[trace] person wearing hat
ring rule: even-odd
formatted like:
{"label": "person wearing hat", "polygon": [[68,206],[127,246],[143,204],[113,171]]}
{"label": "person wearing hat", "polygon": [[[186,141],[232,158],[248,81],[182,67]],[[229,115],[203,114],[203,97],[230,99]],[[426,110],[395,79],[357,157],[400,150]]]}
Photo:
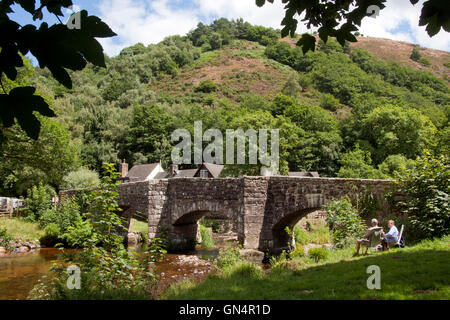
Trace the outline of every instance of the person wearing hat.
{"label": "person wearing hat", "polygon": [[371,220],[371,226],[367,231],[363,238],[361,239],[357,239],[356,242],[356,251],[355,255],[359,255],[359,251],[362,243],[366,248],[365,254],[369,253],[368,252],[368,248],[374,246],[373,240],[374,241],[381,240],[381,238],[382,228],[378,226],[378,220],[374,218],[374,219]]}

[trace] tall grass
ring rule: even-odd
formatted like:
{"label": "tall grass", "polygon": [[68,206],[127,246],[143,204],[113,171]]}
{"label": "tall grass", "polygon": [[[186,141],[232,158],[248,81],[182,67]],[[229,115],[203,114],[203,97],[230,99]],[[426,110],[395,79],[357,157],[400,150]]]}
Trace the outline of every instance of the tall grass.
{"label": "tall grass", "polygon": [[148,223],[136,220],[137,219],[132,218],[130,224],[130,231],[133,232],[140,232],[142,235],[146,243],[148,239]]}
{"label": "tall grass", "polygon": [[304,229],[298,224],[294,227],[294,231],[296,243],[303,244],[315,243],[316,244],[325,244],[331,242],[331,234],[328,227],[326,223],[317,224],[313,224],[308,220],[305,222],[309,223],[311,230],[309,231]]}
{"label": "tall grass", "polygon": [[214,247],[214,242],[212,234],[212,229],[210,228],[208,228],[202,225],[200,225],[200,231],[202,239],[201,246],[204,249],[210,249]]}
{"label": "tall grass", "polygon": [[40,229],[38,223],[35,223],[26,221],[22,218],[0,218],[0,229],[6,228],[8,234],[15,239],[22,239],[26,241],[37,240],[41,238],[44,234],[44,231]]}

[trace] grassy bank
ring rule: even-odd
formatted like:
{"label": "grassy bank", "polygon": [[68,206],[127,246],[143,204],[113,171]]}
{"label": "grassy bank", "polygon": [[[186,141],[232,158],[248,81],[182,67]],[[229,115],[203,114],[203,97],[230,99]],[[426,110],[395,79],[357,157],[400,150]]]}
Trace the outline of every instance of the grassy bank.
{"label": "grassy bank", "polygon": [[0,229],[6,228],[8,234],[15,239],[22,239],[27,241],[39,239],[44,235],[44,231],[39,228],[39,224],[37,223],[28,222],[21,218],[0,218]]}
{"label": "grassy bank", "polygon": [[[368,256],[351,257],[354,249],[331,251],[323,261],[316,263],[309,257],[301,257],[288,261],[277,263],[267,275],[258,266],[242,261],[238,261],[222,269],[220,273],[209,277],[201,283],[195,283],[187,281],[173,286],[166,292],[164,299],[325,299],[450,299],[450,271],[448,267],[450,263],[450,237],[422,242],[412,247],[401,249],[394,249],[389,252],[374,253]],[[380,267],[381,273],[381,290],[369,290],[366,285],[369,275],[366,268],[371,265],[376,265]]]}

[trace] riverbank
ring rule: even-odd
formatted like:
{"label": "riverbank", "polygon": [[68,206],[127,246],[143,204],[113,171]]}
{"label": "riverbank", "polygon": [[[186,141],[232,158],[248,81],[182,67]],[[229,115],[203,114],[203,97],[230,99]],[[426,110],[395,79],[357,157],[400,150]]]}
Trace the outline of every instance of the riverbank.
{"label": "riverbank", "polygon": [[[291,260],[281,259],[274,261],[270,272],[265,272],[257,265],[237,259],[232,263],[222,268],[220,272],[200,282],[187,281],[174,285],[164,294],[163,299],[219,300],[224,299],[248,300],[311,299],[450,299],[450,235],[441,239],[436,239],[432,241],[424,241],[414,246],[401,249],[392,249],[388,252],[379,252],[364,256],[353,257],[354,247],[342,250],[329,250],[327,257],[317,262],[309,256],[298,257]],[[381,290],[370,290],[367,286],[367,279],[371,274],[367,272],[367,268],[372,265],[379,266],[381,274]]]}

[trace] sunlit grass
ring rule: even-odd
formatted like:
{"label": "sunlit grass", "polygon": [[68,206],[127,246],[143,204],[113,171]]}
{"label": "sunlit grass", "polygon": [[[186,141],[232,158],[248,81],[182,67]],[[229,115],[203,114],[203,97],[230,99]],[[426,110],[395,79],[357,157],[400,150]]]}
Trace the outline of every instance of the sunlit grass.
{"label": "sunlit grass", "polygon": [[0,218],[0,228],[6,228],[9,235],[16,239],[21,239],[29,241],[30,240],[38,240],[44,235],[44,231],[40,229],[38,223],[34,223],[26,221],[21,218]]}
{"label": "sunlit grass", "polygon": [[[274,268],[269,274],[249,277],[249,272],[242,272],[242,268],[237,270],[232,267],[199,283],[185,282],[171,287],[163,298],[170,299],[304,299],[450,299],[450,255],[449,251],[450,237],[445,238],[422,242],[415,246],[402,249],[392,249],[388,252],[373,253],[367,256],[353,257],[354,248],[331,251],[325,261],[315,263],[307,257],[303,257],[291,260],[282,267]],[[381,290],[371,290],[367,288],[367,279],[371,274],[367,274],[367,266],[378,265],[381,271]]]}

